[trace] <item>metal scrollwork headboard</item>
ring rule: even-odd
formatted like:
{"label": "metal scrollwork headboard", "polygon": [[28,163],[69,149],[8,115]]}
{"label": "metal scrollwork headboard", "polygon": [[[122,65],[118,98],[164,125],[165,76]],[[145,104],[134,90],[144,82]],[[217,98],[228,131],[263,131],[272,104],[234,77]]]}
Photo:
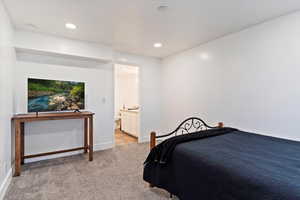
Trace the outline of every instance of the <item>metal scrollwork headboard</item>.
{"label": "metal scrollwork headboard", "polygon": [[218,126],[214,127],[207,125],[202,119],[195,117],[190,117],[182,122],[175,130],[167,134],[163,135],[156,136],[156,138],[161,138],[173,135],[174,134],[175,136],[179,134],[187,134],[200,131],[209,129],[213,128],[217,128],[220,127],[220,123]]}

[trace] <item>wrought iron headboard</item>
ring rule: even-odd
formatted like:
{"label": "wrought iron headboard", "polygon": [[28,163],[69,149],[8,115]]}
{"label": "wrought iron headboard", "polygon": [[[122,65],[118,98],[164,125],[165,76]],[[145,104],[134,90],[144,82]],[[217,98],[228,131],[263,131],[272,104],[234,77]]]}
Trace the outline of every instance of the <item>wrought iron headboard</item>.
{"label": "wrought iron headboard", "polygon": [[211,129],[212,128],[217,128],[220,126],[213,127],[208,125],[201,119],[197,117],[191,117],[181,122],[181,123],[175,130],[167,134],[156,136],[156,138],[161,138],[173,135],[174,134],[175,136],[179,134],[177,133],[186,134],[203,130]]}
{"label": "wrought iron headboard", "polygon": [[180,124],[175,130],[167,134],[157,136],[155,132],[151,132],[150,148],[152,148],[154,147],[156,143],[156,139],[170,136],[174,134],[175,136],[179,134],[187,134],[203,130],[205,130],[213,128],[219,128],[223,127],[223,123],[221,122],[219,122],[217,126],[210,126],[207,124],[201,119],[197,117],[191,117],[180,123]]}

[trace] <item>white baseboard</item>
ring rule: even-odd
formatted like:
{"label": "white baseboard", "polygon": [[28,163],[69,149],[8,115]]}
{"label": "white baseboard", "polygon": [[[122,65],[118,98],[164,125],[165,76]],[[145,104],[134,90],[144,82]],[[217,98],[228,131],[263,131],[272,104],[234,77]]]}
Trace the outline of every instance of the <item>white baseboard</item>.
{"label": "white baseboard", "polygon": [[111,141],[109,142],[108,142],[97,144],[94,145],[94,151],[97,151],[109,149],[114,147],[114,143]]}
{"label": "white baseboard", "polygon": [[150,141],[150,137],[148,136],[144,137],[139,138],[139,141],[137,142],[141,143],[145,143]]}
{"label": "white baseboard", "polygon": [[12,179],[12,167],[7,174],[3,182],[1,183],[0,188],[0,200],[3,200],[7,190],[9,186]]}
{"label": "white baseboard", "polygon": [[[70,156],[75,155],[82,153],[83,153],[83,150],[78,150],[80,151],[69,152],[65,153],[57,154],[46,156],[33,158],[27,159],[26,158],[25,163],[29,163],[34,162],[45,160],[57,158]],[[98,151],[108,149],[113,148],[113,142],[104,142],[106,143],[94,144],[94,151]]]}

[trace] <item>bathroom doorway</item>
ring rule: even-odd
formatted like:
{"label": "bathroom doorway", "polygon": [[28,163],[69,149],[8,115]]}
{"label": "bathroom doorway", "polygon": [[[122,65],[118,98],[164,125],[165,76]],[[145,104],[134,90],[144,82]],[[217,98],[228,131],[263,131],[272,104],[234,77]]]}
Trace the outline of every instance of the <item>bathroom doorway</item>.
{"label": "bathroom doorway", "polygon": [[120,64],[115,64],[114,68],[115,74],[115,116],[115,133],[114,137],[116,146],[132,144],[133,143],[137,143],[140,136],[140,114],[139,91],[139,67],[135,66]]}

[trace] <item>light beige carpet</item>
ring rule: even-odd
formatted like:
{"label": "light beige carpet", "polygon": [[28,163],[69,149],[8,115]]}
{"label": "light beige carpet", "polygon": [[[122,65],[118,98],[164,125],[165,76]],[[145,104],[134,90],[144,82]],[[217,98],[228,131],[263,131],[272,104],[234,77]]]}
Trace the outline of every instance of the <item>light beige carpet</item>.
{"label": "light beige carpet", "polygon": [[113,149],[103,151],[95,152],[93,162],[88,162],[86,155],[79,155],[28,164],[24,166],[23,172],[20,177],[13,178],[12,182],[4,199],[8,200],[96,200],[162,200],[169,199],[169,195],[166,191],[155,188],[150,190],[147,183],[143,181],[142,177],[143,167],[143,163],[149,151],[149,144],[128,144],[130,145],[119,146]]}

